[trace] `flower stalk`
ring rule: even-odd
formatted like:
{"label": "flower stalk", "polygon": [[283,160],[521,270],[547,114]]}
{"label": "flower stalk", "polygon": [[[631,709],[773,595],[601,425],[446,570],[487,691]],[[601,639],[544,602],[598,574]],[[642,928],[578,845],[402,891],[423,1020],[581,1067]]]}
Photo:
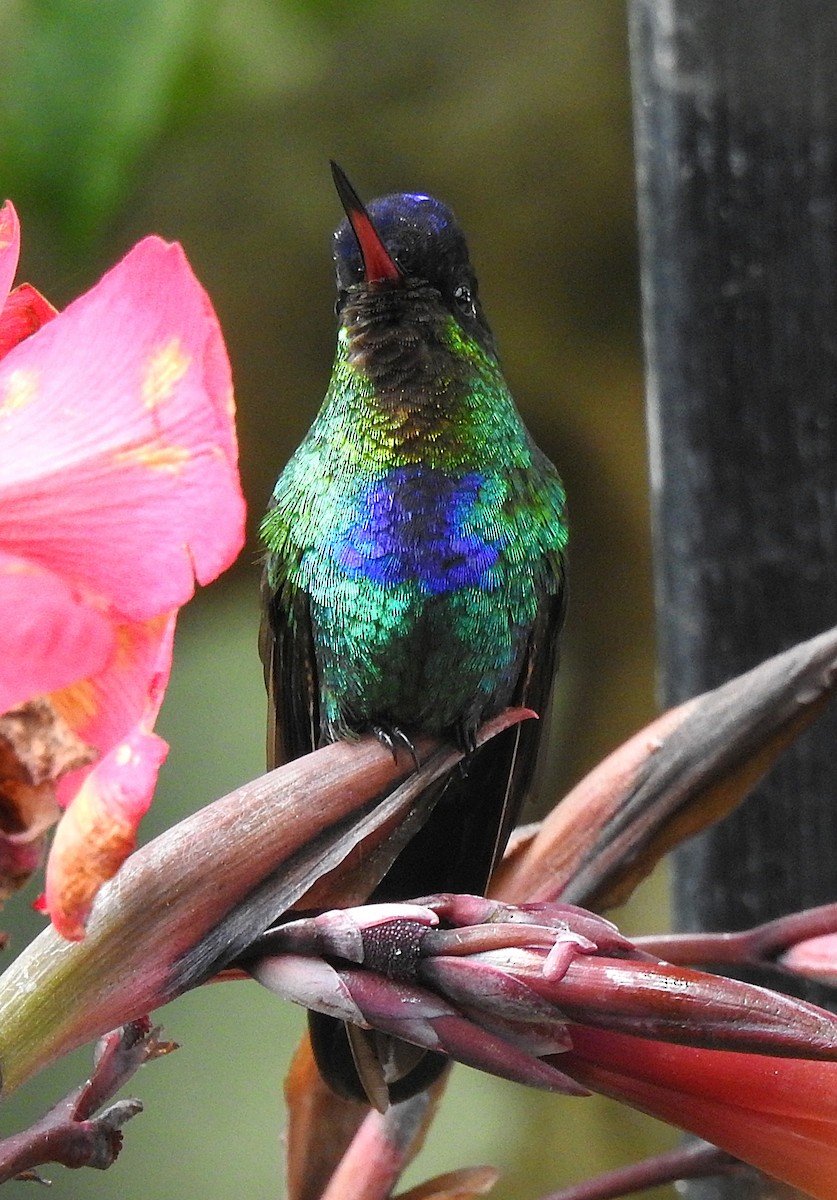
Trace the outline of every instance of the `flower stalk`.
{"label": "flower stalk", "polygon": [[[241,961],[256,979],[282,997],[433,1050],[441,1050],[480,1069],[533,1086],[579,1094],[578,1084],[627,1102],[716,1144],[723,1152],[701,1156],[698,1173],[730,1169],[732,1160],[742,1160],[821,1200],[837,1200],[837,1017],[816,1006],[739,981],[659,962],[621,936],[611,923],[573,906],[542,904],[510,906],[479,898],[444,895],[405,905],[371,905],[285,922],[256,941]],[[665,1169],[687,1168],[677,1157]],[[357,1162],[354,1143],[348,1153]]]}
{"label": "flower stalk", "polygon": [[[134,853],[96,898],[83,941],[70,944],[50,928],[43,931],[0,976],[0,1069],[6,1094],[58,1056],[120,1024],[143,1015],[211,977],[267,927],[361,849],[369,869],[383,874],[399,847],[399,829],[418,813],[429,782],[456,766],[463,752],[422,739],[415,746],[424,764],[417,772],[409,755],[396,760],[371,737],[357,744],[334,744],[245,785],[198,812]],[[512,710],[485,726],[479,737],[484,740],[528,715],[525,710]],[[368,890],[378,881],[373,873]]]}

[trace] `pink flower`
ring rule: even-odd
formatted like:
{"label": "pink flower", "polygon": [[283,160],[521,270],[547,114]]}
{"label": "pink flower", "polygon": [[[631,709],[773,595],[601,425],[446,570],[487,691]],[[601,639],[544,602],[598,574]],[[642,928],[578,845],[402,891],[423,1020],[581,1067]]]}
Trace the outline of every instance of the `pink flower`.
{"label": "pink flower", "polygon": [[97,763],[62,778],[57,797],[67,808],[47,870],[47,903],[55,925],[64,936],[79,939],[95,891],[130,851],[139,820],[148,807],[166,746],[151,733],[169,676],[176,612],[194,593],[195,581],[205,585],[232,563],[243,543],[244,505],[239,482],[230,369],[217,317],[178,245],[146,237],[96,285],[59,314],[28,284],[9,293],[19,255],[19,224],[9,202],[0,215],[0,713],[47,693],[58,715],[97,752]]}

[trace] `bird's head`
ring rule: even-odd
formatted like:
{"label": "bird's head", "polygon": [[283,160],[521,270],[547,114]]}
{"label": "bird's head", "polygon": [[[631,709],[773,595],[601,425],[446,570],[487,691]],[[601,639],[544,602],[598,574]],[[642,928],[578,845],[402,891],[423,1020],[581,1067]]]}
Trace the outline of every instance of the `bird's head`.
{"label": "bird's head", "polygon": [[336,312],[340,317],[347,303],[359,296],[391,294],[393,313],[410,310],[414,298],[426,303],[428,287],[438,293],[438,304],[455,318],[467,336],[476,339],[484,348],[494,352],[493,340],[479,301],[477,279],[470,262],[466,240],[450,208],[432,197],[421,193],[395,193],[373,200],[365,207],[341,168],[331,163],[335,184],[347,216],[333,234],[337,290]]}

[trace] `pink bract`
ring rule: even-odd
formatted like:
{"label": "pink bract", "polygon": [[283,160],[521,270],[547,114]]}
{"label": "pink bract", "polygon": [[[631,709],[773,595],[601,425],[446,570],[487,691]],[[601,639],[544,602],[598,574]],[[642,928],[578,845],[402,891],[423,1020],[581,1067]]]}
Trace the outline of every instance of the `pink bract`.
{"label": "pink bract", "polygon": [[816,980],[832,987],[837,986],[837,934],[831,933],[805,939],[797,943],[780,956],[779,960],[783,968],[806,978]]}
{"label": "pink bract", "polygon": [[581,1082],[708,1140],[758,1168],[820,1200],[837,1200],[837,1063],[790,1059],[703,1049],[641,1039],[607,1030],[576,1027],[572,1030],[573,1050],[560,1058],[560,1066]]}

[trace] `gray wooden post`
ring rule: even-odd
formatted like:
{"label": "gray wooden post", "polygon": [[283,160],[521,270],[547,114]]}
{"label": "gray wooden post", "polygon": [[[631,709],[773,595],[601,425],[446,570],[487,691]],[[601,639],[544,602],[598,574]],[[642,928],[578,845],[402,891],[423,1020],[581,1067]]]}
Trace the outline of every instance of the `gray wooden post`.
{"label": "gray wooden post", "polygon": [[[837,622],[837,5],[828,0],[629,0],[638,182],[661,696],[667,706],[706,689],[798,640]],[[676,921],[684,930],[737,928],[837,896],[837,712],[833,708],[791,751],[741,810],[676,855],[674,897]],[[691,1184],[691,1197],[763,1197],[780,1193],[739,1181]]]}

